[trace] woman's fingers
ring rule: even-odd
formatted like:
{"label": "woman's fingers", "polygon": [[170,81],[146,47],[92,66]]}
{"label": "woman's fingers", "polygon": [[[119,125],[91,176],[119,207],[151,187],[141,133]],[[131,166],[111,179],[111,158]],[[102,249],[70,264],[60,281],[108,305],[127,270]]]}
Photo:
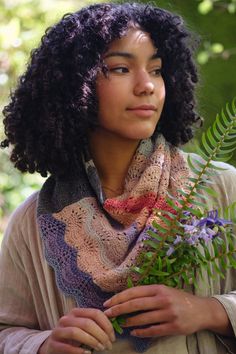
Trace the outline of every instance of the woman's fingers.
{"label": "woman's fingers", "polygon": [[82,354],[91,353],[90,349],[83,348],[84,345],[89,348],[94,349],[97,351],[102,351],[112,349],[112,343],[115,339],[114,330],[108,318],[101,310],[93,309],[86,309],[74,308],[66,316],[61,317],[56,327],[53,329],[51,334],[42,345],[39,350],[39,354]]}
{"label": "woman's fingers", "polygon": [[124,325],[121,326],[124,327],[133,327],[146,325],[151,324],[149,325],[155,324],[159,324],[165,322],[169,322],[171,319],[170,313],[168,311],[164,310],[158,310],[156,311],[150,311],[146,312],[127,318]]}
{"label": "woman's fingers", "polygon": [[76,333],[72,333],[74,337],[70,336],[71,340],[72,339],[92,347],[97,350],[111,349],[112,348],[112,344],[108,335],[98,324],[91,319],[80,317],[79,318],[73,317],[73,318],[65,316],[60,319],[60,326],[67,328],[72,328],[76,330]]}
{"label": "woman's fingers", "polygon": [[86,308],[76,308],[72,310],[71,314],[77,318],[83,317],[81,318],[87,318],[93,320],[108,336],[111,342],[115,342],[115,334],[114,329],[110,321],[107,317],[102,311],[94,309]]}
{"label": "woman's fingers", "polygon": [[202,328],[206,328],[206,318],[202,310],[206,305],[207,300],[181,290],[161,285],[151,285],[128,289],[114,296],[107,302],[105,304],[108,308],[104,313],[109,317],[115,317],[121,315],[134,313],[134,316],[132,316],[126,320],[126,327],[132,326],[136,327],[144,325],[151,325],[148,328],[135,331],[141,335],[149,336],[156,335],[183,334],[187,335],[195,332]]}
{"label": "woman's fingers", "polygon": [[165,290],[166,286],[162,285],[143,285],[145,286],[132,287],[134,288],[127,289],[115,295],[105,302],[103,303],[104,307],[110,307],[133,299],[146,297],[150,297],[158,294],[162,294]]}
{"label": "woman's fingers", "polygon": [[147,337],[160,337],[165,336],[179,334],[175,332],[175,328],[169,323],[165,323],[163,324],[151,326],[147,328],[143,329],[136,329],[132,331],[131,330],[131,335],[144,338]]}
{"label": "woman's fingers", "polygon": [[[78,348],[81,344],[81,343],[86,345],[98,351],[105,350],[106,347],[101,343],[94,337],[80,328],[70,327],[59,327],[61,328],[57,328],[54,332],[53,338],[55,341],[62,342],[62,341],[68,344],[71,340],[78,343]],[[75,345],[74,348],[76,348]]]}
{"label": "woman's fingers", "polygon": [[125,302],[114,305],[110,308],[104,311],[105,315],[109,317],[114,317],[118,316],[122,314],[127,314],[136,312],[141,311],[145,311],[157,309],[160,309],[164,307],[167,300],[165,297],[155,294],[155,296],[145,297],[141,298],[139,297],[135,299],[125,301]]}

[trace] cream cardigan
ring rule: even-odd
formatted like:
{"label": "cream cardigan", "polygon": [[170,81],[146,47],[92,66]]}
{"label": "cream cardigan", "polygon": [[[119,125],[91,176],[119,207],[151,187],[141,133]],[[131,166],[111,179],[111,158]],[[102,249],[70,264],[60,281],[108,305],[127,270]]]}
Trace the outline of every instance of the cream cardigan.
{"label": "cream cardigan", "polygon": [[[75,301],[58,290],[55,280],[54,272],[48,265],[44,257],[36,222],[37,192],[16,209],[11,218],[3,240],[0,259],[0,354],[37,354],[39,347],[49,335],[61,316],[69,312],[75,306]],[[219,354],[236,353],[236,338],[226,338],[207,331],[203,331],[189,336],[174,336],[155,339],[151,347],[144,353],[151,354]],[[205,284],[199,283],[198,294],[204,296],[214,296],[221,302],[227,312],[236,336],[236,290],[236,270],[228,270],[225,280],[217,278],[214,282],[207,279]],[[226,164],[228,169],[213,177],[215,182],[214,187],[220,196],[219,202],[221,208],[236,200],[236,169]],[[135,353],[127,340],[114,342],[112,353],[117,354],[128,354]],[[213,202],[209,201],[209,207],[213,207]],[[103,354],[109,351],[102,351]]]}

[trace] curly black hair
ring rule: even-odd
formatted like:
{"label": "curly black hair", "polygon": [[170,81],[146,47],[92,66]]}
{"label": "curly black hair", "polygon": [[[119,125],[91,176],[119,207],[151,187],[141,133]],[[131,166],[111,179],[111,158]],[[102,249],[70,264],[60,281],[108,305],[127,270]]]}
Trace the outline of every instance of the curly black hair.
{"label": "curly black hair", "polygon": [[20,171],[32,173],[36,171],[45,176],[49,173],[57,176],[78,170],[81,163],[81,152],[88,135],[88,131],[98,124],[97,117],[98,105],[95,84],[98,71],[103,67],[102,57],[113,40],[122,37],[133,23],[149,34],[162,59],[163,65],[162,73],[166,88],[166,99],[158,128],[169,142],[177,146],[190,140],[193,136],[192,129],[193,124],[198,118],[195,108],[194,88],[198,80],[196,68],[193,59],[194,42],[190,33],[184,26],[182,18],[165,10],[154,6],[137,3],[102,3],[86,7],[75,13],[66,14],[58,23],[46,30],[39,47],[31,52],[31,59],[25,72],[20,78],[16,90],[12,93],[10,103],[3,109],[6,139],[0,143],[3,148],[12,145],[11,160]]}

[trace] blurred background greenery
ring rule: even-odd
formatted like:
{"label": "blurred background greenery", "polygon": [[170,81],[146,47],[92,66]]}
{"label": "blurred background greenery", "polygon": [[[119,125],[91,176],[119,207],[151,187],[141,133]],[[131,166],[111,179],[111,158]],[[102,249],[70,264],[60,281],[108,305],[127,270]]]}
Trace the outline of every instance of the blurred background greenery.
{"label": "blurred background greenery", "polygon": [[[201,79],[198,90],[198,106],[200,114],[205,118],[205,128],[214,120],[216,113],[236,96],[236,0],[158,0],[150,2],[156,5],[178,13],[184,17],[190,29],[198,33],[201,38],[201,45],[196,55],[196,59],[198,63]],[[95,3],[100,1],[80,0],[0,0],[0,113],[8,100],[10,91],[14,89],[18,76],[24,71],[29,57],[30,51],[38,45],[41,37],[49,26],[61,18],[63,14],[76,10],[90,3]],[[0,150],[0,235],[2,234],[10,214],[24,199],[34,191],[40,188],[43,178],[38,175],[20,174],[9,161],[8,155],[10,151]],[[198,135],[193,141],[184,148],[187,150],[194,150]],[[4,137],[1,113],[0,118],[0,141]],[[236,164],[235,156],[231,163]],[[137,1],[147,3],[148,1]]]}

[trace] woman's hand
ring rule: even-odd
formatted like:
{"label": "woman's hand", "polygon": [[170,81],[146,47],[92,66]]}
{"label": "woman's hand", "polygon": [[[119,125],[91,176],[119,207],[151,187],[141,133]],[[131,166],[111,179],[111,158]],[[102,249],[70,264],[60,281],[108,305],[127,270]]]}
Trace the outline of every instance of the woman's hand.
{"label": "woman's hand", "polygon": [[136,329],[131,332],[132,335],[143,337],[148,337],[174,335],[186,335],[191,334],[200,330],[207,329],[220,333],[231,335],[232,329],[228,317],[222,305],[215,298],[205,298],[193,295],[184,291],[162,285],[148,285],[131,288],[123,291],[104,303],[104,306],[109,308],[104,313],[109,317],[114,317],[126,314],[130,314],[141,311],[141,313],[128,318],[122,327],[128,327],[132,326],[136,327],[145,325],[149,328],[141,329]]}
{"label": "woman's hand", "polygon": [[54,328],[51,334],[39,349],[38,354],[83,354],[90,353],[89,349],[83,349],[81,345],[85,345],[98,351],[106,349],[112,349],[112,343],[115,339],[114,331],[110,321],[102,311],[94,309],[82,308],[74,308],[68,315],[61,317],[56,328]]}

